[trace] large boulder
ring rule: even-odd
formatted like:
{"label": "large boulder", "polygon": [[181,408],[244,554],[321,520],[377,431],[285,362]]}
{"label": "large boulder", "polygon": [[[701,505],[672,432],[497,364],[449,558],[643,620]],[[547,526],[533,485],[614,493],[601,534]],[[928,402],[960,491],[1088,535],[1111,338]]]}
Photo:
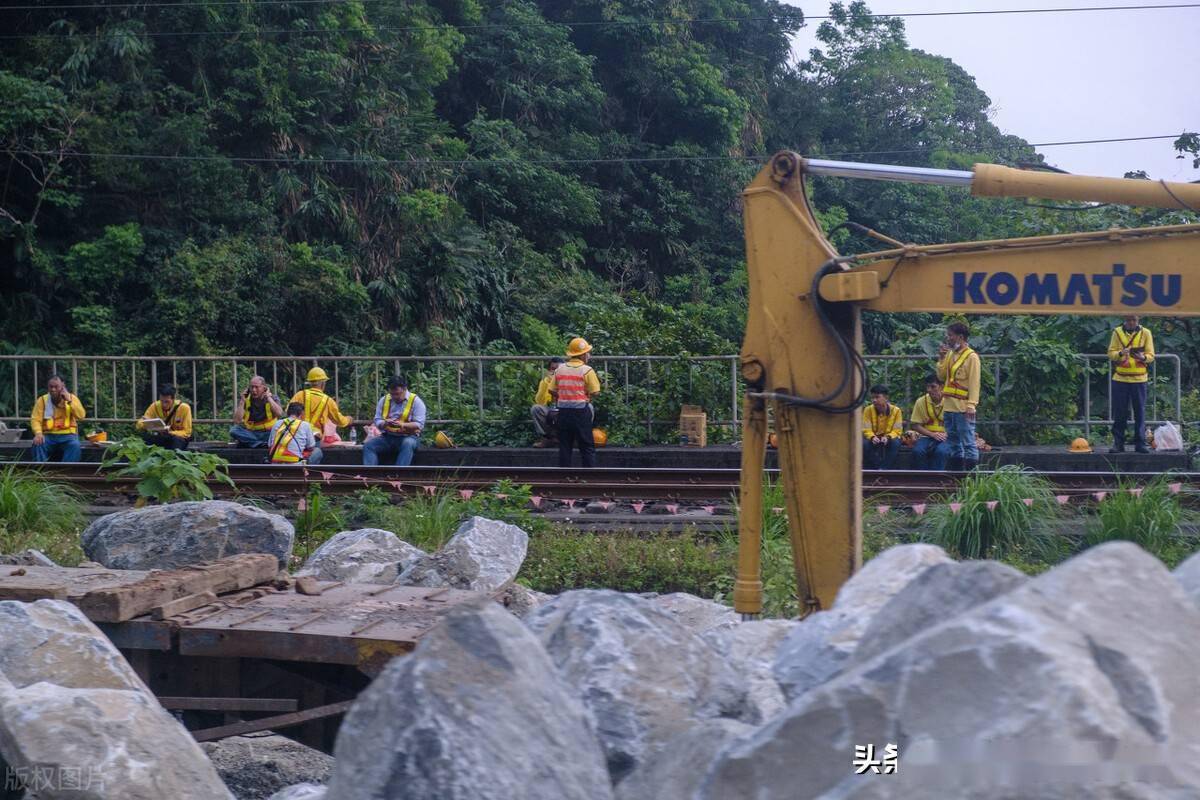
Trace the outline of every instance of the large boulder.
{"label": "large boulder", "polygon": [[271,796],[268,800],[324,800],[327,795],[326,787],[318,784],[304,783],[284,788]]}
{"label": "large boulder", "polygon": [[786,707],[786,699],[774,675],[773,668],[781,642],[801,623],[793,620],[770,619],[736,623],[732,626],[720,626],[706,632],[703,636],[745,682],[750,700],[757,708],[763,720],[769,719]]}
{"label": "large boulder", "polygon": [[652,600],[612,591],[581,590],[561,594],[525,619],[526,624],[536,633],[566,681],[585,703],[605,750],[609,770],[615,784],[665,744],[703,720],[723,717],[757,723],[760,715],[749,701],[743,680],[706,641],[660,610]]}
{"label": "large boulder", "polygon": [[[751,785],[758,800],[804,797],[837,798],[969,798],[973,800],[1183,798],[1200,797],[1200,780],[1192,766],[1200,754],[1200,612],[1159,561],[1128,542],[1114,542],[1090,549],[1057,568],[908,639],[804,695],[770,723],[723,750],[706,777],[700,796],[706,800],[743,795]],[[898,769],[894,775],[854,774],[855,747],[873,745],[879,759],[888,743],[898,746]]]}
{"label": "large boulder", "polygon": [[311,575],[321,580],[354,583],[392,584],[407,566],[426,556],[424,551],[400,539],[390,531],[372,528],[338,532],[318,548],[295,575]]}
{"label": "large boulder", "polygon": [[442,587],[489,592],[498,589],[515,578],[525,558],[528,545],[528,535],[521,529],[511,524],[476,516],[465,521],[442,549],[409,565],[399,577],[398,582],[405,585],[428,587]]}
{"label": "large boulder", "polygon": [[702,634],[715,629],[732,627],[738,624],[739,616],[731,607],[687,593],[678,592],[662,595],[657,595],[650,598],[660,610],[671,616],[695,633]]}
{"label": "large boulder", "polygon": [[336,763],[327,796],[343,800],[470,798],[474,800],[608,800],[612,795],[601,749],[580,700],[564,686],[539,641],[518,619],[493,602],[453,610],[441,624],[424,636],[412,655],[393,660],[357,700],[343,721],[335,746]]}
{"label": "large boulder", "polygon": [[112,569],[171,569],[246,553],[265,553],[275,555],[284,568],[292,550],[294,535],[293,525],[281,516],[233,502],[212,500],[161,505],[109,514],[92,522],[82,533],[82,546],[88,558]]}
{"label": "large boulder", "polygon": [[284,789],[296,784],[323,784],[328,781],[333,765],[333,757],[280,735],[279,734],[237,736],[202,744],[202,748],[227,786],[239,800],[263,800]]}
{"label": "large boulder", "polygon": [[842,587],[831,609],[814,614],[805,619],[781,644],[774,670],[776,678],[789,701],[837,675],[854,652],[876,613],[911,582],[931,566],[952,561],[940,547],[923,544],[906,544],[888,549],[871,560]]}
{"label": "large boulder", "polygon": [[1200,551],[1192,555],[1178,566],[1173,573],[1177,580],[1196,603],[1200,607]]}
{"label": "large boulder", "polygon": [[753,731],[752,726],[729,719],[709,719],[701,722],[664,745],[662,749],[637,768],[617,787],[616,800],[690,800],[698,788],[717,754],[729,743]]}

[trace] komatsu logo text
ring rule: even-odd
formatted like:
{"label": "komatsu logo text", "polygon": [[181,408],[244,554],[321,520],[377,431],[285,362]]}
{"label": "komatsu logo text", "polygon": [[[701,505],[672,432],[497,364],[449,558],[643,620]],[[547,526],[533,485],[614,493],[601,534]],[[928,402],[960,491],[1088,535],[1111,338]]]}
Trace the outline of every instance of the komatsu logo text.
{"label": "komatsu logo text", "polygon": [[986,305],[1005,306],[1014,304],[1074,307],[1098,305],[1105,306],[1116,304],[1132,308],[1144,307],[1149,303],[1159,307],[1173,307],[1180,301],[1182,290],[1182,276],[1178,274],[1148,274],[1136,272],[1127,273],[1125,264],[1113,264],[1111,272],[1098,274],[1076,273],[1066,275],[1029,273],[1022,275],[1005,272],[953,272],[953,303],[957,305]]}

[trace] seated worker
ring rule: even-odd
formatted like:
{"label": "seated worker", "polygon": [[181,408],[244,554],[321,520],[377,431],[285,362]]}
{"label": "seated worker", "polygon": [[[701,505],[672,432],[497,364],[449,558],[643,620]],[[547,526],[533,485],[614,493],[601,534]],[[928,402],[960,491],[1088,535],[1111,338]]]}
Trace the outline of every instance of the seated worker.
{"label": "seated worker", "polygon": [[890,469],[899,451],[903,424],[901,409],[889,403],[889,391],[886,386],[876,385],[870,388],[872,402],[863,410],[863,466],[867,469]]}
{"label": "seated worker", "polygon": [[914,406],[910,420],[912,429],[920,435],[913,448],[914,468],[945,471],[951,450],[943,420],[943,383],[932,373],[925,377],[926,394],[917,400]]}
{"label": "seated worker", "polygon": [[541,438],[533,446],[538,448],[556,445],[556,436],[551,434],[556,432],[557,410],[554,406],[554,399],[551,393],[555,370],[566,361],[564,357],[554,356],[546,363],[546,371],[539,383],[531,410],[531,414],[536,434]]}
{"label": "seated worker", "polygon": [[85,418],[85,410],[80,400],[68,391],[62,378],[53,374],[47,381],[47,393],[38,398],[31,413],[30,428],[34,435],[30,456],[36,462],[58,461],[63,462],[75,462],[81,459],[81,446],[77,429],[77,422]]}
{"label": "seated worker", "polygon": [[594,369],[587,365],[593,347],[581,336],[570,340],[567,350],[568,360],[556,368],[550,388],[558,410],[559,456],[559,467],[571,467],[573,446],[577,444],[581,454],[583,468],[595,467],[595,447],[593,435],[594,410],[591,401],[601,390],[599,379]]}
{"label": "seated worker", "polygon": [[380,398],[375,411],[374,424],[381,434],[366,440],[363,449],[363,465],[376,465],[390,462],[397,466],[407,466],[411,464],[426,420],[426,406],[415,393],[409,391],[406,379],[401,376],[395,376],[388,381],[388,394]]}
{"label": "seated worker", "polygon": [[[336,428],[350,426],[354,420],[350,417],[342,414],[335,399],[325,394],[324,389],[328,379],[327,373],[319,367],[314,367],[307,372],[306,381],[311,387],[298,392],[291,398],[290,403],[300,403],[304,409],[303,417],[320,441],[325,444],[332,444],[340,441]],[[310,459],[310,463],[319,463]]]}
{"label": "seated worker", "polygon": [[[149,404],[142,417],[136,424],[136,428],[141,432],[142,439],[148,444],[170,449],[187,450],[192,436],[192,416],[190,407],[186,402],[176,402],[176,389],[172,384],[166,383],[159,387],[159,400]],[[146,430],[146,420],[160,419],[168,426],[166,431],[153,432]]]}
{"label": "seated worker", "polygon": [[249,382],[247,389],[240,395],[233,412],[234,425],[230,429],[230,435],[237,442],[239,447],[266,447],[275,421],[285,415],[278,398],[273,395],[263,377],[255,375]]}
{"label": "seated worker", "polygon": [[322,453],[312,428],[303,418],[304,407],[301,403],[293,402],[287,407],[287,416],[275,422],[270,432],[268,461],[275,464],[282,463],[296,463],[307,460],[311,464],[317,464],[321,462]]}

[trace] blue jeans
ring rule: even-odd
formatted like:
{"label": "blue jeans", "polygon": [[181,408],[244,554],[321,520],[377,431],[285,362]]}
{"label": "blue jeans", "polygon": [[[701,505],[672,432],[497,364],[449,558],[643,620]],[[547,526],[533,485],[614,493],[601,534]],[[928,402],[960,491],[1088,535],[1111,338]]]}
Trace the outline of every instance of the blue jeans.
{"label": "blue jeans", "polygon": [[77,462],[81,460],[81,444],[77,434],[44,434],[44,444],[31,446],[31,456],[33,461],[43,463],[52,461],[65,462]]}
{"label": "blue jeans", "polygon": [[920,436],[913,448],[913,460],[915,469],[927,470],[944,471],[951,452],[951,447],[949,440],[940,442],[927,436]]}
{"label": "blue jeans", "polygon": [[254,448],[259,447],[267,447],[269,442],[270,430],[264,430],[260,431],[248,429],[241,425],[235,425],[230,428],[230,436],[241,446]]}
{"label": "blue jeans", "polygon": [[863,465],[865,469],[890,469],[900,449],[900,438],[889,437],[884,444],[879,445],[873,444],[869,439],[863,438]]}
{"label": "blue jeans", "polygon": [[1145,409],[1147,394],[1147,382],[1133,383],[1113,380],[1111,384],[1112,412],[1113,425],[1112,429],[1114,445],[1123,448],[1126,438],[1127,422],[1131,405],[1134,419],[1133,443],[1140,448],[1145,446],[1144,434],[1145,428]]}
{"label": "blue jeans", "polygon": [[950,446],[949,457],[978,462],[979,452],[976,443],[975,424],[974,420],[968,420],[965,413],[946,411],[944,415],[944,423]]}
{"label": "blue jeans", "polygon": [[419,446],[419,437],[411,435],[400,435],[385,433],[379,436],[368,439],[363,445],[363,465],[378,465],[383,461],[389,461],[394,457],[394,466],[406,466],[411,465],[413,457]]}

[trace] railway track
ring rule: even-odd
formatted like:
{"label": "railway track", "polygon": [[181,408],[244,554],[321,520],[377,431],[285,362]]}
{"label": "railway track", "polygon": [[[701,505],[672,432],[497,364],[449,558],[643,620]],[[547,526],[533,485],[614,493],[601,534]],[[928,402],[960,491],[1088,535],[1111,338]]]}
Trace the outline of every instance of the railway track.
{"label": "railway track", "polygon": [[[486,490],[505,480],[517,485],[528,485],[536,496],[552,500],[692,503],[707,502],[728,503],[738,494],[739,469],[603,468],[576,470],[542,467],[323,466],[315,467],[231,464],[228,471],[238,489],[213,480],[209,485],[215,495],[303,496],[315,487],[328,494],[348,494],[372,485],[403,493]],[[922,502],[953,492],[962,478],[962,473],[918,471],[865,471],[863,477],[864,499],[887,498],[900,502]],[[36,464],[14,463],[17,469],[37,472],[92,494],[136,493],[135,478],[112,479],[93,463]],[[1126,486],[1144,486],[1161,473],[1049,472],[1040,474],[1061,494],[1084,495]],[[1186,487],[1200,489],[1200,472],[1171,474]],[[778,470],[767,470],[768,480],[778,480]]]}

